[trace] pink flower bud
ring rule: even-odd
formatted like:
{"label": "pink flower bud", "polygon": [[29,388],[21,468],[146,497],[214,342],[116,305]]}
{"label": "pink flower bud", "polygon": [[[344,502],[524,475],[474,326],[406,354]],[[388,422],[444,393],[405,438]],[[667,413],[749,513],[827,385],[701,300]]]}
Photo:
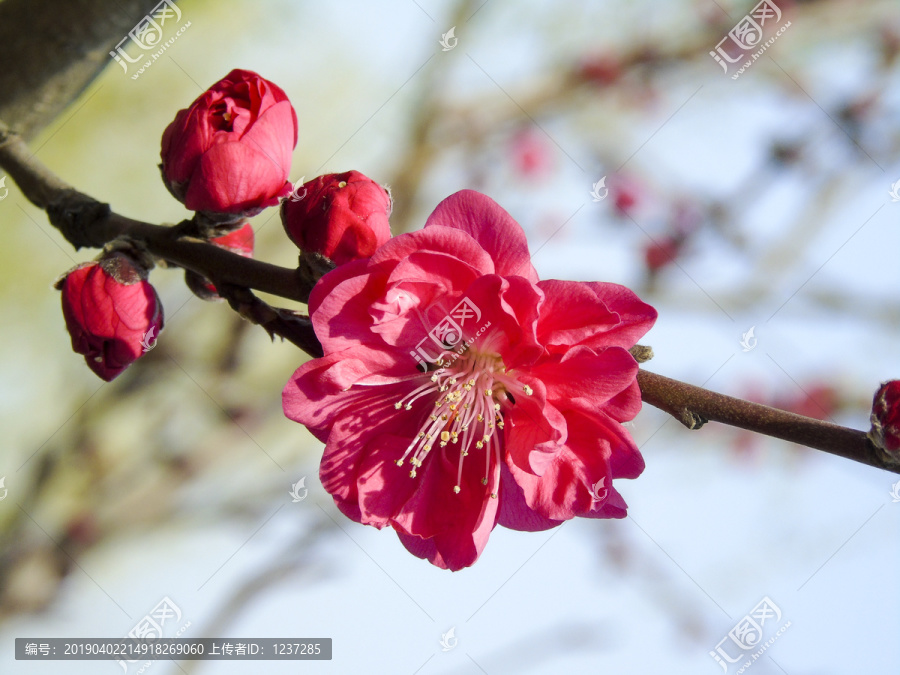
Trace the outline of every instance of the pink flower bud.
{"label": "pink flower bud", "polygon": [[625,175],[618,175],[611,181],[610,190],[615,209],[622,215],[626,216],[639,205],[644,190],[642,185],[633,176]]}
{"label": "pink flower bud", "polygon": [[511,140],[511,153],[514,168],[519,175],[526,179],[539,180],[548,176],[553,168],[553,155],[545,135],[530,128],[526,128],[515,133]]}
{"label": "pink flower bud", "polygon": [[[211,244],[248,258],[252,258],[254,251],[254,232],[252,226],[249,222],[245,222],[240,228],[221,236],[208,239]],[[214,284],[204,277],[191,270],[186,270],[186,283],[195,295],[204,300],[216,300],[220,299]]]}
{"label": "pink flower bud", "polygon": [[882,384],[874,396],[871,418],[872,427],[868,434],[871,441],[880,449],[900,460],[900,380],[892,380]]}
{"label": "pink flower bud", "polygon": [[115,252],[97,262],[91,262],[80,265],[68,272],[55,286],[62,292],[62,308],[74,352],[84,355],[88,366],[102,379],[111,381],[125,370],[130,364],[155,345],[159,332],[163,327],[163,315],[160,301],[153,287],[146,279],[146,273],[135,265],[130,257],[120,252]]}
{"label": "pink flower bud", "polygon": [[201,95],[189,108],[181,110],[163,134],[161,151],[163,179],[171,193],[189,209],[214,214],[254,215],[266,207],[275,205],[290,189],[288,181],[292,153],[297,141],[297,121],[295,112],[283,90],[253,72],[236,69]]}
{"label": "pink flower bud", "polygon": [[282,202],[281,217],[287,235],[304,252],[319,253],[339,265],[361,258],[367,258],[391,238],[389,219],[392,207],[391,197],[386,190],[360,172],[348,172],[321,176],[303,185],[306,195],[298,201],[287,199]]}

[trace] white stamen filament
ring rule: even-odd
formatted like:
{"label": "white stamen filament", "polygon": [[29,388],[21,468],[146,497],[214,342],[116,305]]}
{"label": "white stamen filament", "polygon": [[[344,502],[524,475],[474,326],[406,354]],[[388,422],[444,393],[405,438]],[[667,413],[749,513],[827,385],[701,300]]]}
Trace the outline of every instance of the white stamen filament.
{"label": "white stamen filament", "polygon": [[458,494],[462,491],[464,460],[472,450],[484,451],[484,475],[480,482],[489,490],[490,497],[496,498],[499,491],[499,474],[491,481],[491,461],[501,462],[501,440],[497,431],[504,428],[502,409],[512,403],[508,391],[533,393],[531,387],[522,384],[511,374],[507,372],[498,354],[470,352],[452,363],[452,372],[447,368],[423,374],[426,381],[393,405],[397,409],[411,410],[412,404],[424,397],[434,396],[434,407],[425,407],[425,416],[419,431],[396,463],[401,467],[409,457],[412,467],[409,476],[414,478],[434,445],[438,445],[443,453],[449,444],[458,445],[457,476],[453,491]]}

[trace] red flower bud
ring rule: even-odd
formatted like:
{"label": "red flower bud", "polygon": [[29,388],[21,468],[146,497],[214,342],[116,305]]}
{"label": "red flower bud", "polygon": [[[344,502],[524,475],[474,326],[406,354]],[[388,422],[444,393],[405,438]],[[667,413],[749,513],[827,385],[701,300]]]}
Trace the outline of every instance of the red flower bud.
{"label": "red flower bud", "polygon": [[[252,226],[249,222],[245,222],[240,228],[221,236],[208,239],[211,244],[251,259],[254,252],[254,232]],[[215,287],[208,279],[191,270],[186,270],[186,282],[189,288],[200,298],[206,300],[216,300],[220,299]]]}
{"label": "red flower bud", "polygon": [[74,351],[85,356],[86,363],[98,376],[107,381],[113,380],[146,351],[153,347],[159,332],[163,327],[163,314],[159,299],[153,287],[145,278],[145,272],[137,267],[129,256],[116,251],[100,261],[82,264],[68,272],[55,286],[62,291],[62,308]]}
{"label": "red flower bud", "polygon": [[880,449],[900,460],[900,379],[884,382],[874,396],[871,418],[872,427],[868,434],[871,441]]}
{"label": "red flower bud", "polygon": [[682,246],[682,242],[681,238],[672,236],[667,236],[659,240],[651,242],[645,246],[644,251],[645,264],[648,271],[653,275],[676,260],[680,253]]}
{"label": "red flower bud", "polygon": [[163,179],[171,193],[189,209],[208,213],[254,215],[266,207],[275,205],[290,189],[288,181],[292,153],[297,141],[297,121],[295,112],[283,90],[253,72],[236,69],[201,95],[189,108],[181,110],[163,134],[161,151]]}
{"label": "red flower bud", "polygon": [[579,77],[586,81],[599,87],[603,87],[608,86],[616,82],[623,74],[622,64],[619,58],[612,54],[598,54],[582,60],[577,69],[577,73]]}
{"label": "red flower bud", "polygon": [[281,217],[287,235],[302,251],[318,253],[340,265],[357,259],[369,257],[391,237],[389,219],[392,207],[391,197],[385,189],[358,171],[320,176],[304,185],[305,196],[298,201],[287,199],[282,202]]}

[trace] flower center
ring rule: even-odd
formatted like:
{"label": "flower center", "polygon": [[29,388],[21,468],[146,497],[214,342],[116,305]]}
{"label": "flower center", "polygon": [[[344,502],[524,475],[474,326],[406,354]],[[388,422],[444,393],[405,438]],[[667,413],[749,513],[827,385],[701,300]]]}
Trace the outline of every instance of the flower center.
{"label": "flower center", "polygon": [[228,101],[223,100],[212,106],[210,110],[212,123],[213,127],[218,131],[224,131],[229,132],[233,131],[234,113],[231,106]]}
{"label": "flower center", "polygon": [[[424,375],[427,381],[394,404],[395,409],[411,410],[413,402],[423,397],[434,398],[434,409],[423,421],[419,431],[396,464],[401,467],[408,458],[412,467],[409,476],[413,478],[436,443],[443,449],[450,444],[459,446],[457,478],[453,491],[460,494],[464,460],[473,448],[484,451],[485,466],[482,484],[487,487],[490,475],[491,456],[501,462],[500,431],[504,428],[503,411],[515,402],[513,391],[531,395],[533,390],[527,385],[523,385],[507,372],[500,356],[495,353],[479,353],[474,350],[448,365],[438,361],[439,370]],[[491,497],[496,499],[499,486],[499,474],[491,488]]]}

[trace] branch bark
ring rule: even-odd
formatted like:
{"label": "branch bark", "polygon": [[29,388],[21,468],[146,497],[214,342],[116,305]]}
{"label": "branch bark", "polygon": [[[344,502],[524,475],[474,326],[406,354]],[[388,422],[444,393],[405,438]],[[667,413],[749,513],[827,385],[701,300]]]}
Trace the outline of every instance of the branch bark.
{"label": "branch bark", "polygon": [[291,342],[313,357],[321,357],[324,353],[313,329],[311,319],[290,310],[272,307],[258,298],[248,288],[219,283],[216,287],[218,292],[238,314],[252,323],[263,327],[272,338],[277,335]]}
{"label": "branch bark", "polygon": [[792,442],[895,473],[900,473],[900,465],[892,465],[882,457],[864,432],[721,394],[641,369],[638,374],[638,381],[644,401],[670,414],[690,429],[698,429],[708,421],[714,421]]}
{"label": "branch bark", "polygon": [[229,284],[253,289],[305,303],[316,281],[307,269],[289,269],[241,256],[193,237],[185,236],[179,228],[156,225],[131,219],[111,211],[109,206],[79,192],[64,182],[32,155],[24,142],[0,120],[0,165],[13,179],[31,203],[47,211],[50,221],[76,249],[83,247],[100,248],[118,237],[127,236],[141,242],[151,254],[174,265],[192,270],[218,284]]}

